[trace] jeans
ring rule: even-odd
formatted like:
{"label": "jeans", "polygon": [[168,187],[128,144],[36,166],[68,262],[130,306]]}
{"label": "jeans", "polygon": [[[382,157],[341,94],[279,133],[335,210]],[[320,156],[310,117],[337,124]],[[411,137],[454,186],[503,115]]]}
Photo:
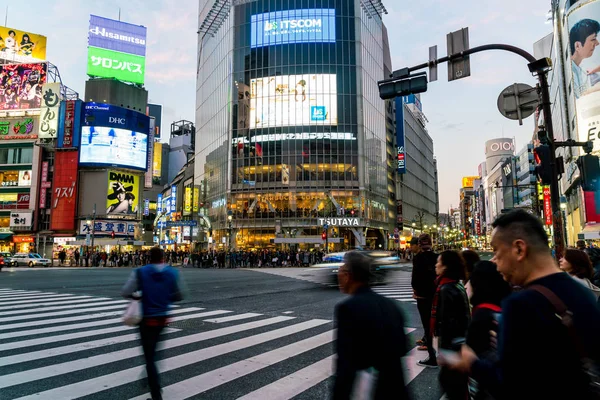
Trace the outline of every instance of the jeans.
{"label": "jeans", "polygon": [[140,325],[140,337],[146,364],[147,380],[153,400],[162,400],[161,389],[158,370],[157,371],[155,360],[156,349],[159,338],[164,326],[148,326],[146,320],[143,320]]}
{"label": "jeans", "polygon": [[431,315],[432,299],[426,298],[417,298],[417,306],[423,327],[424,328],[426,344],[430,361],[436,360],[436,356],[435,351],[432,344],[433,333],[430,332],[430,321]]}

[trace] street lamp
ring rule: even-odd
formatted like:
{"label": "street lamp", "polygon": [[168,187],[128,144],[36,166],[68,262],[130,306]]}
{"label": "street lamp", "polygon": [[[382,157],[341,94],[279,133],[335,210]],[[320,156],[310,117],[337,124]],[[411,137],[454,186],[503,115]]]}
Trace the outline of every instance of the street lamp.
{"label": "street lamp", "polygon": [[232,238],[232,218],[233,220],[232,212],[230,211],[228,211],[228,217],[227,215],[228,225],[228,233],[229,239],[228,248],[229,252],[231,252]]}

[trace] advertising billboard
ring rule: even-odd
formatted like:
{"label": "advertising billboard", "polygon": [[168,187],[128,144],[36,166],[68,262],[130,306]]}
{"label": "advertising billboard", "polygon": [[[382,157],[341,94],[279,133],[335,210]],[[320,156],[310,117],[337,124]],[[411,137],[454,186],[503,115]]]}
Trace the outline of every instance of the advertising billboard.
{"label": "advertising billboard", "polygon": [[62,96],[61,93],[61,85],[58,81],[51,83],[47,83],[42,86],[42,100],[40,118],[40,122],[39,137],[43,139],[52,139],[57,137]]}
{"label": "advertising billboard", "polygon": [[95,77],[114,78],[121,81],[139,84],[144,84],[145,66],[145,57],[103,49],[95,47],[88,47],[87,75]]}
{"label": "advertising billboard", "polygon": [[42,93],[42,85],[46,84],[47,74],[47,63],[36,63],[34,64],[16,64],[0,65],[0,110],[37,109],[41,107]]}
{"label": "advertising billboard", "polygon": [[31,229],[33,220],[33,211],[13,211],[10,215],[10,228],[13,230],[27,230]]}
{"label": "advertising billboard", "polygon": [[184,193],[183,214],[186,215],[190,215],[192,211],[192,187],[189,186],[184,188]]}
{"label": "advertising billboard", "polygon": [[108,170],[108,186],[106,208],[107,206],[106,215],[136,215],[138,211],[138,206],[140,202],[139,192],[140,186],[140,176],[120,171]]}
{"label": "advertising billboard", "polygon": [[152,169],[153,177],[156,178],[160,178],[161,176],[162,162],[162,143],[156,141],[153,145],[154,149],[153,150],[153,162]]}
{"label": "advertising billboard", "polygon": [[307,74],[303,75],[286,75],[251,79],[250,120],[250,129],[287,126],[316,125],[337,125],[338,118],[337,113],[337,82],[335,74]]}
{"label": "advertising billboard", "polygon": [[600,2],[595,1],[584,4],[574,4],[567,13],[568,49],[570,60],[568,64],[570,67],[573,92],[575,100],[577,119],[577,132],[578,140],[583,142],[590,141],[594,142],[593,153],[600,154],[600,50],[596,49],[598,42],[597,36],[600,31]]}
{"label": "advertising billboard", "polygon": [[153,147],[154,139],[154,133],[155,119],[152,117],[150,117],[149,124],[148,138],[147,155],[146,170],[144,180],[144,187],[150,189],[153,185],[153,157],[154,145]]}
{"label": "advertising billboard", "polygon": [[160,138],[161,133],[162,115],[162,105],[154,104],[148,104],[146,110],[146,114],[150,117],[155,117],[155,125],[154,138],[156,139]]}
{"label": "advertising billboard", "polygon": [[55,160],[51,208],[51,230],[62,231],[76,229],[75,220],[77,208],[78,165],[77,160],[78,156],[77,151],[57,151],[55,154]]}
{"label": "advertising billboard", "polygon": [[481,177],[477,176],[468,176],[462,178],[462,188],[473,188],[474,186],[474,181],[479,179]]}
{"label": "advertising billboard", "polygon": [[146,52],[146,41],[147,27],[136,25],[93,15],[90,15],[90,23],[88,37],[88,42],[89,46],[141,56],[145,56]]}
{"label": "advertising billboard", "polygon": [[4,26],[0,26],[0,59],[22,63],[41,61],[46,60],[46,50],[47,40],[46,36],[41,35]]}
{"label": "advertising billboard", "polygon": [[36,139],[38,137],[37,133],[39,128],[39,116],[33,116],[31,117],[14,117],[0,118],[0,140]]}
{"label": "advertising billboard", "polygon": [[255,48],[264,46],[279,45],[293,43],[335,43],[336,39],[335,30],[335,9],[297,9],[256,14],[251,16],[251,48]]}
{"label": "advertising billboard", "polygon": [[[129,222],[125,221],[121,222],[113,220],[100,220],[96,219],[93,229],[95,235],[110,235],[114,232],[115,236],[134,236],[135,230],[137,223]],[[91,224],[87,224],[87,220],[81,220],[79,224],[79,235],[85,235],[93,233]]]}
{"label": "advertising billboard", "polygon": [[406,158],[405,143],[404,120],[404,105],[403,107],[404,99],[402,98],[395,98],[396,106],[396,141],[397,159],[397,163],[396,167],[399,174],[406,174]]}
{"label": "advertising billboard", "polygon": [[0,209],[29,209],[30,201],[30,193],[2,193],[0,196]]}
{"label": "advertising billboard", "polygon": [[64,101],[61,107],[59,121],[57,148],[78,148],[80,144],[80,137],[83,102],[80,100],[70,100]]}

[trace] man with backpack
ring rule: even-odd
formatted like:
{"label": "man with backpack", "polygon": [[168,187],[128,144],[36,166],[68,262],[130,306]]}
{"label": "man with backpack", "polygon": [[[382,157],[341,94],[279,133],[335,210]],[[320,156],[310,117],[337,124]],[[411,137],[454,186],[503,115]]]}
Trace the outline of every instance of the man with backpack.
{"label": "man with backpack", "polygon": [[122,296],[126,298],[136,298],[135,293],[141,290],[142,314],[142,320],[140,324],[140,337],[146,363],[147,378],[153,400],[161,400],[162,398],[158,372],[155,363],[156,348],[161,332],[168,323],[169,310],[172,302],[179,301],[183,299],[178,270],[165,264],[164,252],[159,247],[155,247],[150,250],[150,264],[144,266],[134,270],[122,290]]}
{"label": "man with backpack", "polygon": [[447,358],[443,362],[450,367],[467,373],[503,398],[518,400],[523,399],[594,399],[600,392],[600,387],[591,385],[599,379],[587,365],[595,365],[600,359],[600,310],[592,293],[565,273],[560,271],[548,245],[548,238],[544,227],[538,218],[524,210],[514,210],[498,217],[494,223],[491,244],[494,251],[494,262],[505,280],[523,289],[512,294],[503,302],[498,337],[498,361],[480,360],[469,346],[463,346],[459,359]]}

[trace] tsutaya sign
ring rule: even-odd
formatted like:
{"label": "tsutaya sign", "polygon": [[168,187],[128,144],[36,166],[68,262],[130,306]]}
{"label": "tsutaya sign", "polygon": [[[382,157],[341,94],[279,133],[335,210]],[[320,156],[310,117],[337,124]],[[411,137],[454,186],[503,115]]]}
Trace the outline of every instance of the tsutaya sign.
{"label": "tsutaya sign", "polygon": [[319,224],[321,226],[327,225],[332,226],[360,226],[360,219],[358,218],[318,218]]}

